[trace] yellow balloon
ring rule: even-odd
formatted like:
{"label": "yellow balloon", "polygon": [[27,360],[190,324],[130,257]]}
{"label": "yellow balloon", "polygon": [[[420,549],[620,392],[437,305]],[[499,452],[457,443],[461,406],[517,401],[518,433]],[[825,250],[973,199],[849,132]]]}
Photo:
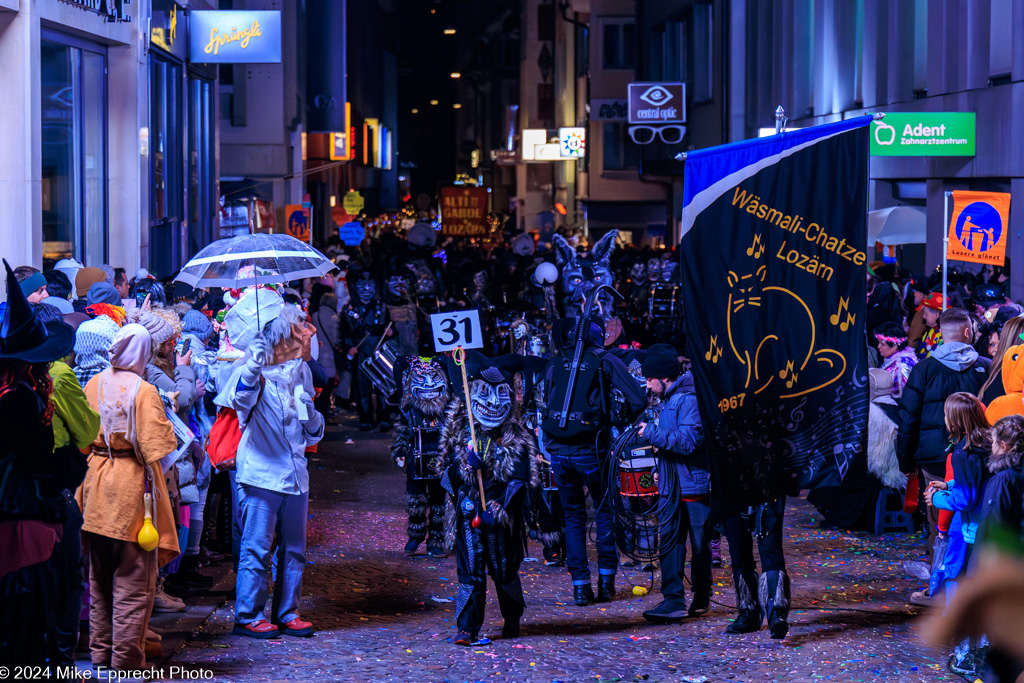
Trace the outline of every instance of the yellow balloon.
{"label": "yellow balloon", "polygon": [[636,596],[643,596],[647,595],[648,591],[646,587],[640,586],[633,586],[632,593]]}
{"label": "yellow balloon", "polygon": [[148,552],[157,548],[159,541],[159,534],[152,522],[152,500],[151,493],[144,493],[144,523],[138,534],[137,542],[144,551]]}

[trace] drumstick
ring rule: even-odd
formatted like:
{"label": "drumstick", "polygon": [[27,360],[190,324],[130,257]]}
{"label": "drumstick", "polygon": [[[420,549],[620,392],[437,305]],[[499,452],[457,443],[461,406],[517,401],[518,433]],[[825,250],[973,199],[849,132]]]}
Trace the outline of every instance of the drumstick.
{"label": "drumstick", "polygon": [[[457,347],[453,353],[453,358],[455,362],[460,368],[464,391],[468,419],[470,428],[472,445],[475,451],[479,453],[478,443],[475,434],[475,430],[471,408],[470,394],[467,376],[465,366],[465,350],[461,347]],[[486,509],[486,498],[482,472],[478,468],[477,473],[477,481],[479,489],[481,506],[481,510]]]}
{"label": "drumstick", "polygon": [[550,466],[552,463],[542,457],[538,457],[539,461],[542,463]]}

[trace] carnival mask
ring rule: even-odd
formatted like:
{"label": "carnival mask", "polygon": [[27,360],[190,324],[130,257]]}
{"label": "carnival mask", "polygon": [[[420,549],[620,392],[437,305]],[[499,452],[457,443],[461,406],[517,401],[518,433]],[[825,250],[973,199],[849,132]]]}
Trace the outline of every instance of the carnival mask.
{"label": "carnival mask", "polygon": [[548,352],[546,341],[544,337],[535,334],[534,336],[530,337],[528,350],[530,356],[546,357]]}
{"label": "carnival mask", "polygon": [[520,341],[527,337],[529,333],[529,325],[524,319],[518,319],[513,321],[511,329],[514,337],[517,341]]}
{"label": "carnival mask", "polygon": [[[567,310],[573,310],[572,306],[581,306],[592,290],[601,285],[612,285],[614,280],[610,267],[610,258],[615,246],[617,231],[613,230],[607,233],[592,246],[590,252],[585,255],[578,254],[560,234],[553,237],[558,267],[561,274],[562,293],[565,298]],[[610,296],[604,293],[601,298],[602,310],[611,312],[612,307]]]}
{"label": "carnival mask", "polygon": [[485,271],[479,271],[473,275],[473,284],[477,291],[482,291],[486,289],[488,284],[488,279],[487,275]]}
{"label": "carnival mask", "polygon": [[643,261],[637,261],[630,267],[629,276],[630,280],[635,283],[643,283],[647,276],[646,265]]}
{"label": "carnival mask", "polygon": [[[512,409],[512,389],[507,382],[492,384],[487,381],[479,379],[472,382],[470,399],[472,414],[485,429],[492,429],[498,427],[506,421]],[[486,372],[492,371],[500,376],[500,372],[494,368],[489,368]]]}
{"label": "carnival mask", "polygon": [[441,368],[429,361],[417,360],[410,367],[411,376],[409,390],[414,400],[420,402],[447,401],[449,392],[446,377]]}
{"label": "carnival mask", "polygon": [[409,288],[408,281],[404,276],[398,275],[388,277],[387,286],[389,294],[397,299],[403,299],[407,297]]}
{"label": "carnival mask", "polygon": [[657,282],[661,276],[661,259],[653,258],[647,262],[647,270],[648,280],[651,282]]}
{"label": "carnival mask", "polygon": [[422,266],[416,269],[416,288],[418,296],[433,296],[436,289],[436,281],[434,276],[430,269]]}
{"label": "carnival mask", "polygon": [[358,279],[355,285],[355,291],[358,299],[363,305],[367,304],[375,298],[377,293],[377,286],[375,281],[370,278]]}
{"label": "carnival mask", "polygon": [[674,260],[666,259],[661,263],[661,278],[663,282],[671,282],[678,264]]}
{"label": "carnival mask", "polygon": [[634,359],[629,362],[628,369],[630,374],[637,382],[641,388],[646,388],[646,379],[642,372],[642,366],[639,360]]}

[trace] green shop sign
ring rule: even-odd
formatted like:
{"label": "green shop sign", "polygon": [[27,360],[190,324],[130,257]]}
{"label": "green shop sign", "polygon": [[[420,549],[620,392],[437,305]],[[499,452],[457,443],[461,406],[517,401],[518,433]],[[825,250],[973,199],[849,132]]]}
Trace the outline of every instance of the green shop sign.
{"label": "green shop sign", "polygon": [[871,125],[870,153],[874,156],[975,156],[975,113],[950,113],[926,112],[922,113],[887,113],[883,119],[874,121]]}

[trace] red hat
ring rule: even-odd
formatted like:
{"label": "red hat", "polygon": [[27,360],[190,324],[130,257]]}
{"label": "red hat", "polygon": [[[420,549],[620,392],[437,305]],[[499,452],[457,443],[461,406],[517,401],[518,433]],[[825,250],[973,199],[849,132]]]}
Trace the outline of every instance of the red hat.
{"label": "red hat", "polygon": [[944,298],[942,294],[938,292],[932,292],[927,296],[917,308],[916,310],[920,310],[923,308],[928,308],[939,311],[943,311]]}

